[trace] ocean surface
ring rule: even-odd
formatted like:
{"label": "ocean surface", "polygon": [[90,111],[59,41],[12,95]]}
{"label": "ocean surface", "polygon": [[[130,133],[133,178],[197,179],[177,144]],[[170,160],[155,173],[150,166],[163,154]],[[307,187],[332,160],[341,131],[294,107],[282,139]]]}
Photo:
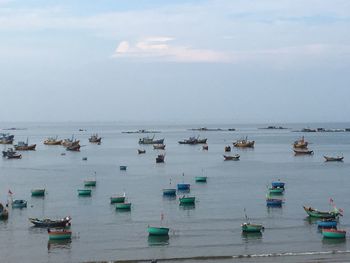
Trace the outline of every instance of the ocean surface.
{"label": "ocean surface", "polygon": [[[214,128],[236,128],[236,131],[192,131],[187,129],[201,127],[194,125],[142,125],[121,123],[0,123],[1,128],[20,127],[26,130],[3,131],[15,134],[15,141],[25,141],[28,137],[30,144],[37,143],[36,151],[23,152],[20,160],[0,159],[0,201],[6,204],[8,189],[12,191],[14,199],[28,199],[28,207],[24,209],[9,209],[10,215],[8,221],[0,221],[0,262],[76,262],[100,260],[115,260],[160,259],[225,256],[258,255],[273,253],[313,253],[350,250],[347,240],[324,240],[314,221],[309,220],[302,206],[309,205],[322,210],[328,210],[330,197],[345,213],[339,220],[339,228],[350,230],[350,132],[331,132],[304,133],[292,131],[304,128],[305,124],[282,124],[292,129],[280,130],[266,130],[257,128],[268,126],[263,124],[237,125],[231,124],[205,125]],[[71,242],[49,243],[46,229],[34,228],[28,220],[29,217],[48,218],[60,218],[71,215],[73,237]],[[163,198],[161,189],[169,187],[170,178],[174,188],[180,182],[191,183],[191,195],[196,195],[195,207],[180,207],[177,199]],[[154,138],[165,138],[166,155],[164,164],[156,164],[155,159],[160,152],[149,145],[139,146],[138,139],[151,134],[125,134],[121,131],[134,131],[139,129],[158,130]],[[268,185],[279,178],[286,183],[283,208],[267,208],[265,198]],[[240,161],[223,161],[224,147],[243,136],[255,141],[255,149],[232,149],[241,155]],[[63,140],[74,135],[83,145],[80,152],[68,152],[61,146],[42,145],[45,138],[56,135]],[[262,223],[266,230],[260,235],[242,235],[240,224],[245,221],[244,209],[252,222]],[[124,192],[132,204],[131,212],[118,212],[110,203],[109,196]],[[303,135],[310,144],[310,148],[316,153],[311,156],[293,156],[292,143]],[[148,238],[147,225],[160,225],[162,212],[164,216],[163,225],[171,228],[168,239]],[[97,185],[90,197],[78,197],[77,189],[83,188],[83,181],[94,176],[96,171]],[[179,140],[198,135],[208,139],[209,151],[202,151],[202,145],[179,145]],[[310,127],[349,128],[350,123],[309,124]],[[44,199],[31,197],[32,188],[44,188],[48,191]],[[343,154],[344,162],[324,162],[323,155],[332,155]],[[102,145],[90,144],[88,139],[95,131],[102,137]],[[207,183],[195,183],[194,178],[201,175],[209,176]],[[137,148],[146,148],[146,154],[138,155]],[[119,171],[119,165],[127,165],[127,171]],[[1,145],[1,150],[9,146]]]}

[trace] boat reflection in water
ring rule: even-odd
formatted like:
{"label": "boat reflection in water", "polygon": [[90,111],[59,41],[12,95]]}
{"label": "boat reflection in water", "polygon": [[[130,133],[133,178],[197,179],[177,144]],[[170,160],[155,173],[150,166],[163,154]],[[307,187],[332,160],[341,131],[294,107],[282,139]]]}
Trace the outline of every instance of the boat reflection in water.
{"label": "boat reflection in water", "polygon": [[179,205],[180,209],[185,210],[190,210],[195,209],[195,203],[190,203],[192,204],[181,204]]}
{"label": "boat reflection in water", "polygon": [[261,241],[262,239],[262,232],[244,232],[242,231],[241,237],[242,235],[242,239],[244,242],[248,242],[253,240],[257,240]]}
{"label": "boat reflection in water", "polygon": [[158,236],[150,235],[148,237],[148,245],[151,246],[164,246],[169,245],[169,235],[162,236]]}
{"label": "boat reflection in water", "polygon": [[64,240],[49,240],[47,246],[48,250],[59,249],[71,249],[71,244],[72,240],[70,239],[66,239]]}

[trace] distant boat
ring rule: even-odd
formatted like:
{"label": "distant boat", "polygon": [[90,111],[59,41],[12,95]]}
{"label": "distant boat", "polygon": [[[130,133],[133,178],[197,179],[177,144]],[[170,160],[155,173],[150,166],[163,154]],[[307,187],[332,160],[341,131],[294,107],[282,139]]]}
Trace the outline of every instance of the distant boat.
{"label": "distant boat", "polygon": [[298,140],[293,143],[293,147],[299,149],[306,149],[308,145],[308,144],[307,140],[306,142],[303,135],[301,138],[301,139]]}
{"label": "distant boat", "polygon": [[16,199],[17,200],[13,200],[12,203],[12,208],[23,208],[27,207],[27,202],[26,200]]}
{"label": "distant boat", "polygon": [[101,141],[102,137],[99,137],[97,133],[96,134],[92,134],[90,138],[89,137],[89,142],[92,143],[101,143]]}
{"label": "distant boat", "polygon": [[14,145],[15,150],[22,151],[35,150],[36,146],[36,144],[29,145],[28,142],[28,138],[26,142],[20,141],[16,144],[18,145]]}
{"label": "distant boat", "polygon": [[74,136],[71,137],[73,138],[68,138],[63,140],[61,144],[61,145],[65,147],[69,147],[77,145],[79,145],[79,142],[81,141],[74,139]]}
{"label": "distant boat", "polygon": [[6,157],[8,159],[18,159],[22,158],[22,155],[17,153],[17,152],[12,149],[14,148],[10,148],[5,151],[2,151],[3,158],[4,157]]}
{"label": "distant boat", "polygon": [[326,162],[327,161],[339,161],[337,162],[342,161],[343,161],[344,157],[342,156],[338,156],[334,157],[324,156]]}
{"label": "distant boat", "polygon": [[336,228],[337,226],[337,221],[333,219],[324,219],[320,220],[316,222],[319,228]]}
{"label": "distant boat", "polygon": [[285,184],[285,183],[278,180],[279,181],[273,181],[271,184],[272,188],[283,188],[284,190]]}
{"label": "distant boat", "polygon": [[162,144],[154,144],[153,147],[155,149],[164,150],[166,145]]}
{"label": "distant boat", "polygon": [[149,234],[149,235],[160,236],[167,236],[169,232],[169,228],[164,227],[160,227],[148,226],[147,230]]}
{"label": "distant boat", "polygon": [[264,228],[262,224],[253,224],[249,222],[248,223],[244,223],[241,225],[242,231],[243,232],[250,232],[248,233],[255,232],[261,232]]}
{"label": "distant boat", "polygon": [[199,135],[198,137],[189,137],[189,139],[185,139],[181,141],[178,141],[179,144],[188,144],[192,145],[201,144],[206,144],[207,142],[207,138],[201,139],[199,139]]}
{"label": "distant boat", "polygon": [[207,181],[207,176],[196,176],[195,178],[195,182],[206,183]]}
{"label": "distant boat", "polygon": [[115,195],[110,197],[110,202],[111,204],[116,203],[124,203],[126,198],[125,195]]}
{"label": "distant boat", "polygon": [[92,190],[90,189],[78,189],[77,192],[78,190],[78,195],[81,196],[91,196]]}
{"label": "distant boat", "polygon": [[176,196],[176,189],[174,188],[172,188],[171,179],[169,181],[169,188],[167,188],[163,189],[163,196]]}
{"label": "distant boat", "polygon": [[227,155],[223,155],[225,161],[232,160],[239,160],[240,156],[239,154],[236,154],[232,156]]}
{"label": "distant boat", "polygon": [[283,194],[285,189],[281,187],[269,187],[268,189],[268,193],[271,195],[281,195]]}
{"label": "distant boat", "polygon": [[29,221],[36,227],[66,227],[70,225],[71,217],[67,216],[67,217],[61,219],[55,220],[49,219],[47,218],[43,219],[33,218],[29,218]]}
{"label": "distant boat", "polygon": [[184,183],[181,183],[177,184],[177,190],[182,191],[186,191],[190,190],[190,184]]}
{"label": "distant boat", "polygon": [[312,150],[308,150],[307,148],[305,149],[293,149],[293,150],[296,156],[297,155],[312,155],[314,152]]}
{"label": "distant boat", "polygon": [[281,199],[271,198],[267,198],[266,201],[266,205],[269,207],[281,207],[282,205],[283,200]]}
{"label": "distant boat", "polygon": [[183,195],[185,196],[179,197],[180,206],[181,205],[193,205],[195,202],[195,196],[187,196]]}
{"label": "distant boat", "polygon": [[74,144],[67,146],[66,149],[68,151],[80,151],[81,146],[78,144],[80,143],[76,144],[74,142]]}
{"label": "distant boat", "polygon": [[154,136],[151,138],[147,136],[148,137],[140,138],[139,140],[139,144],[163,144],[164,142],[164,138],[162,139],[154,140],[154,137],[156,136]]}
{"label": "distant boat", "polygon": [[208,150],[208,145],[206,144],[202,146],[203,151],[204,150]]}
{"label": "distant boat", "polygon": [[120,168],[121,171],[126,171],[127,170],[127,166],[123,165],[121,165]]}
{"label": "distant boat", "polygon": [[324,238],[342,239],[344,239],[346,236],[346,231],[344,230],[339,230],[331,228],[326,228],[322,230],[322,234]]}
{"label": "distant boat", "polygon": [[225,150],[224,148],[225,152],[231,152],[231,147],[229,146],[225,146]]}
{"label": "distant boat", "polygon": [[303,206],[303,207],[305,211],[310,217],[321,218],[336,218],[341,215],[342,215],[340,211],[336,208],[334,206],[334,209],[330,211],[318,211],[318,210],[311,207],[309,207]]}
{"label": "distant boat", "polygon": [[48,229],[49,240],[64,240],[71,239],[72,233],[70,230],[63,229],[59,230],[54,230]]}
{"label": "distant boat", "polygon": [[145,154],[146,152],[147,151],[143,149],[143,150],[138,149],[138,154]]}
{"label": "distant boat", "polygon": [[124,202],[122,203],[116,203],[116,210],[130,210],[131,208],[131,203],[129,202]]}
{"label": "distant boat", "polygon": [[242,148],[253,148],[255,143],[255,141],[250,141],[249,142],[248,137],[242,139],[235,141],[237,142],[233,142],[233,146],[235,147]]}
{"label": "distant boat", "polygon": [[8,214],[9,214],[7,209],[0,203],[0,220],[7,220],[8,218]]}
{"label": "distant boat", "polygon": [[95,187],[96,185],[96,180],[94,179],[89,179],[84,181],[84,186],[89,187]]}
{"label": "distant boat", "polygon": [[57,137],[57,135],[54,139],[54,137],[50,137],[45,140],[44,139],[44,144],[47,145],[60,145],[62,144],[62,140],[58,140]]}
{"label": "distant boat", "polygon": [[31,192],[31,196],[45,196],[45,189],[32,189]]}
{"label": "distant boat", "polygon": [[156,159],[156,163],[164,163],[165,155],[166,154],[161,154],[157,156]]}
{"label": "distant boat", "polygon": [[1,133],[0,136],[0,144],[12,144],[14,140],[14,135],[10,135],[9,133]]}

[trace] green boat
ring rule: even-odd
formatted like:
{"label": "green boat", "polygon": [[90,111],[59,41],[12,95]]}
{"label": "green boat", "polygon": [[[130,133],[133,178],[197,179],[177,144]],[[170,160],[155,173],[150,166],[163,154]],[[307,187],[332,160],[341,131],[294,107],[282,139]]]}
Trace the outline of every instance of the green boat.
{"label": "green boat", "polygon": [[242,227],[242,231],[245,232],[260,232],[265,228],[260,224],[254,224],[248,223],[244,223],[240,226]]}
{"label": "green boat", "polygon": [[89,187],[95,187],[96,185],[96,180],[85,180],[84,182],[84,186]]}
{"label": "green boat", "polygon": [[342,215],[340,211],[339,211],[335,206],[333,210],[329,211],[318,211],[318,210],[311,207],[309,207],[303,206],[303,207],[305,211],[310,217],[321,218],[336,218]]}
{"label": "green boat", "polygon": [[180,204],[181,205],[191,205],[195,204],[195,197],[193,196],[184,196],[179,198]]}
{"label": "green boat", "polygon": [[116,203],[124,203],[125,201],[125,196],[111,196],[110,198],[110,202],[111,204]]}
{"label": "green boat", "polygon": [[49,229],[48,228],[49,240],[64,240],[71,239],[72,233],[71,231],[67,230],[57,230],[53,231]]}
{"label": "green boat", "polygon": [[148,226],[147,230],[149,234],[149,235],[160,236],[167,236],[169,231],[169,228],[161,227],[154,227]]}
{"label": "green boat", "polygon": [[123,203],[116,203],[116,210],[130,210],[131,208],[131,203],[127,203],[125,202]]}
{"label": "green boat", "polygon": [[78,189],[77,192],[78,190],[78,195],[81,196],[91,196],[91,194],[92,190],[90,189]]}
{"label": "green boat", "polygon": [[282,195],[284,192],[284,188],[276,187],[272,187],[268,188],[268,194],[273,195]]}
{"label": "green boat", "polygon": [[342,239],[346,238],[346,231],[344,230],[339,230],[331,228],[327,229],[323,229],[322,232],[323,237],[325,238]]}
{"label": "green boat", "polygon": [[45,189],[35,189],[31,190],[31,195],[34,196],[45,196]]}
{"label": "green boat", "polygon": [[196,176],[195,178],[195,182],[199,182],[206,183],[207,181],[207,177],[205,176]]}

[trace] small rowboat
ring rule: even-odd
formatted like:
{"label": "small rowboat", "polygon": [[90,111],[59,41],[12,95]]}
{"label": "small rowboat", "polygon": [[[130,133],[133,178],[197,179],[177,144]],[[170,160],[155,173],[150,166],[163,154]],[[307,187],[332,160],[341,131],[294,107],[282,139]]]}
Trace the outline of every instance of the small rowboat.
{"label": "small rowboat", "polygon": [[297,155],[312,155],[314,152],[312,150],[304,149],[293,149],[293,150],[296,156]]}
{"label": "small rowboat", "polygon": [[337,224],[337,221],[333,219],[322,219],[324,220],[320,220],[316,222],[319,228],[336,228]]}
{"label": "small rowboat", "polygon": [[181,205],[193,205],[195,202],[195,197],[193,196],[184,196],[179,198],[180,204]]}
{"label": "small rowboat", "polygon": [[138,154],[145,154],[146,152],[146,150],[142,150],[138,149]]}
{"label": "small rowboat", "polygon": [[224,155],[223,156],[225,161],[232,160],[239,160],[240,156],[239,154],[236,154],[232,156]]}
{"label": "small rowboat", "polygon": [[92,190],[90,189],[78,189],[77,192],[78,190],[78,195],[81,196],[91,196],[91,194]]}
{"label": "small rowboat", "polygon": [[160,236],[167,236],[169,232],[169,228],[163,227],[154,227],[148,226],[147,230],[149,234],[149,235]]}
{"label": "small rowboat", "polygon": [[166,188],[168,189],[163,189],[163,195],[166,196],[176,196],[176,189],[172,188]]}
{"label": "small rowboat", "polygon": [[19,200],[13,200],[12,203],[12,208],[23,208],[27,207],[27,201],[25,200],[21,200],[17,199]]}
{"label": "small rowboat", "polygon": [[111,196],[110,198],[110,202],[111,204],[116,203],[124,203],[125,201],[125,196]]}
{"label": "small rowboat", "polygon": [[34,189],[32,190],[31,191],[31,196],[45,196],[45,189]]}
{"label": "small rowboat", "polygon": [[71,239],[72,233],[71,231],[63,229],[61,230],[57,230],[53,231],[49,229],[48,230],[49,240],[64,240]]}
{"label": "small rowboat", "polygon": [[281,207],[282,205],[283,200],[282,199],[268,198],[266,200],[266,205],[269,207]]}
{"label": "small rowboat", "polygon": [[154,144],[153,147],[155,149],[164,150],[166,145],[164,144]]}
{"label": "small rowboat", "polygon": [[340,239],[344,239],[346,236],[346,231],[344,230],[339,230],[331,228],[327,229],[327,228],[322,230],[322,234],[324,238],[329,238]]}
{"label": "small rowboat", "polygon": [[178,185],[177,183],[177,190],[182,191],[186,191],[190,190],[190,184],[183,183],[179,183]]}
{"label": "small rowboat", "polygon": [[342,156],[332,157],[324,156],[326,162],[327,161],[343,161],[344,157]]}
{"label": "small rowboat", "polygon": [[116,203],[116,210],[130,210],[131,208],[131,203],[123,202],[125,203]]}
{"label": "small rowboat", "polygon": [[205,176],[196,176],[195,178],[195,182],[197,182],[206,183],[207,181],[207,177]]}
{"label": "small rowboat", "polygon": [[285,184],[284,182],[276,181],[275,181],[271,183],[272,188],[284,188]]}
{"label": "small rowboat", "polygon": [[242,231],[245,232],[260,232],[265,229],[264,228],[262,225],[263,224],[254,224],[248,223],[244,223],[240,226],[242,227]]}
{"label": "small rowboat", "polygon": [[280,187],[269,187],[268,189],[268,193],[271,195],[281,195],[283,194],[285,189]]}
{"label": "small rowboat", "polygon": [[121,165],[120,168],[121,171],[126,171],[127,170],[127,166]]}
{"label": "small rowboat", "polygon": [[95,187],[96,185],[96,180],[85,180],[84,182],[84,186],[89,187]]}
{"label": "small rowboat", "polygon": [[336,218],[341,215],[342,215],[340,211],[336,208],[330,211],[318,211],[318,210],[311,207],[309,207],[303,206],[303,207],[305,211],[310,217],[321,218],[326,218],[324,219],[331,218]]}

